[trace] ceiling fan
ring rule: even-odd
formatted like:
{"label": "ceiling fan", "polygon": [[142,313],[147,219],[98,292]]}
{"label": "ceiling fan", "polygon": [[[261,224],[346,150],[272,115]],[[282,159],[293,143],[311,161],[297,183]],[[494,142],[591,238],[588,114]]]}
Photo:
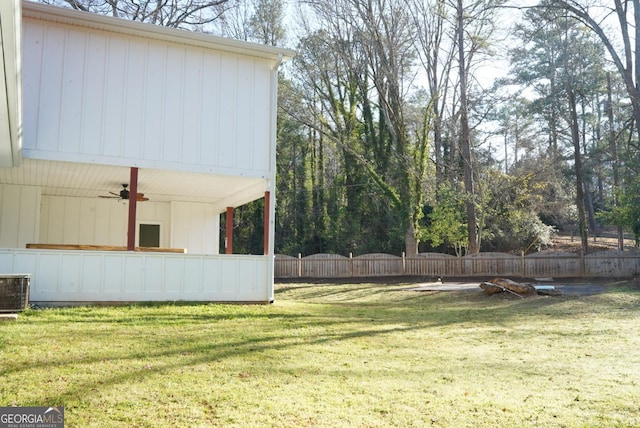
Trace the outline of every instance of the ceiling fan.
{"label": "ceiling fan", "polygon": [[[124,200],[128,200],[130,192],[127,188],[129,184],[122,184],[122,190],[118,193],[113,192],[109,192],[111,196],[103,195],[98,196],[104,198],[110,198]],[[136,201],[142,202],[150,200],[144,196],[144,193],[137,193]]]}

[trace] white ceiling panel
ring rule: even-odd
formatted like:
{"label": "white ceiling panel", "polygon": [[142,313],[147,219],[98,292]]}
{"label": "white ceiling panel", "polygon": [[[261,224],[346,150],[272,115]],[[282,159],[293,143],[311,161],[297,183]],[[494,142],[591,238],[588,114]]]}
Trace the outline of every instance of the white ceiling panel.
{"label": "white ceiling panel", "polygon": [[[108,196],[110,192],[118,193],[122,188],[122,184],[129,184],[130,169],[125,167],[30,159],[23,159],[22,166],[11,168],[0,168],[0,184],[22,185],[40,187],[43,195],[75,197],[91,197]],[[187,173],[148,169],[140,169],[138,176],[138,191],[153,201],[160,202],[176,201],[213,203],[219,206],[238,206],[261,197],[266,189],[266,181],[262,179],[195,173]]]}

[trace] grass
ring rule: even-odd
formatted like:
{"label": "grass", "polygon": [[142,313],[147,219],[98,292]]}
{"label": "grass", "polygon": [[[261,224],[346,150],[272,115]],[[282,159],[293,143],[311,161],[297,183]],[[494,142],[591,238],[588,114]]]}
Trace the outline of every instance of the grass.
{"label": "grass", "polygon": [[486,296],[480,292],[419,293],[406,290],[408,284],[278,284],[275,304],[266,306],[165,304],[35,310],[22,313],[17,321],[0,323],[0,406],[33,406],[64,405],[66,427],[209,427],[213,426],[338,427],[436,426],[441,427],[640,427],[640,286],[633,282],[618,282],[609,287],[606,294],[578,297],[535,297],[524,299]]}

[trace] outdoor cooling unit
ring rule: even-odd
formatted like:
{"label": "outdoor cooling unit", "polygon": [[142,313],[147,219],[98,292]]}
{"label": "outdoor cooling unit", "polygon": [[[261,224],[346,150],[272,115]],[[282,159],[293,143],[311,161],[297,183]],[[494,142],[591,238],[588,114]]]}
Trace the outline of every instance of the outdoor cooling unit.
{"label": "outdoor cooling unit", "polygon": [[29,302],[29,295],[30,275],[20,274],[16,274],[4,275],[0,274],[0,312],[15,312],[22,311],[28,308]]}

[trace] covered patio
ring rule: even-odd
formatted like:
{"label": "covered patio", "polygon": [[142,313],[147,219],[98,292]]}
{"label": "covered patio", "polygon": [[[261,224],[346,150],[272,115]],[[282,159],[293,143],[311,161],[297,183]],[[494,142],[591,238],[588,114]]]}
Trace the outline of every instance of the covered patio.
{"label": "covered patio", "polygon": [[[276,102],[278,66],[292,51],[90,14],[61,8],[13,0],[1,4],[4,85],[0,150],[0,273],[31,275],[31,301],[40,304],[73,304],[93,302],[165,301],[211,301],[266,302],[273,301],[273,260]],[[234,255],[231,229],[223,230],[226,254],[219,254],[221,215],[227,216],[227,224],[232,224],[233,208],[264,197],[264,255]]]}

